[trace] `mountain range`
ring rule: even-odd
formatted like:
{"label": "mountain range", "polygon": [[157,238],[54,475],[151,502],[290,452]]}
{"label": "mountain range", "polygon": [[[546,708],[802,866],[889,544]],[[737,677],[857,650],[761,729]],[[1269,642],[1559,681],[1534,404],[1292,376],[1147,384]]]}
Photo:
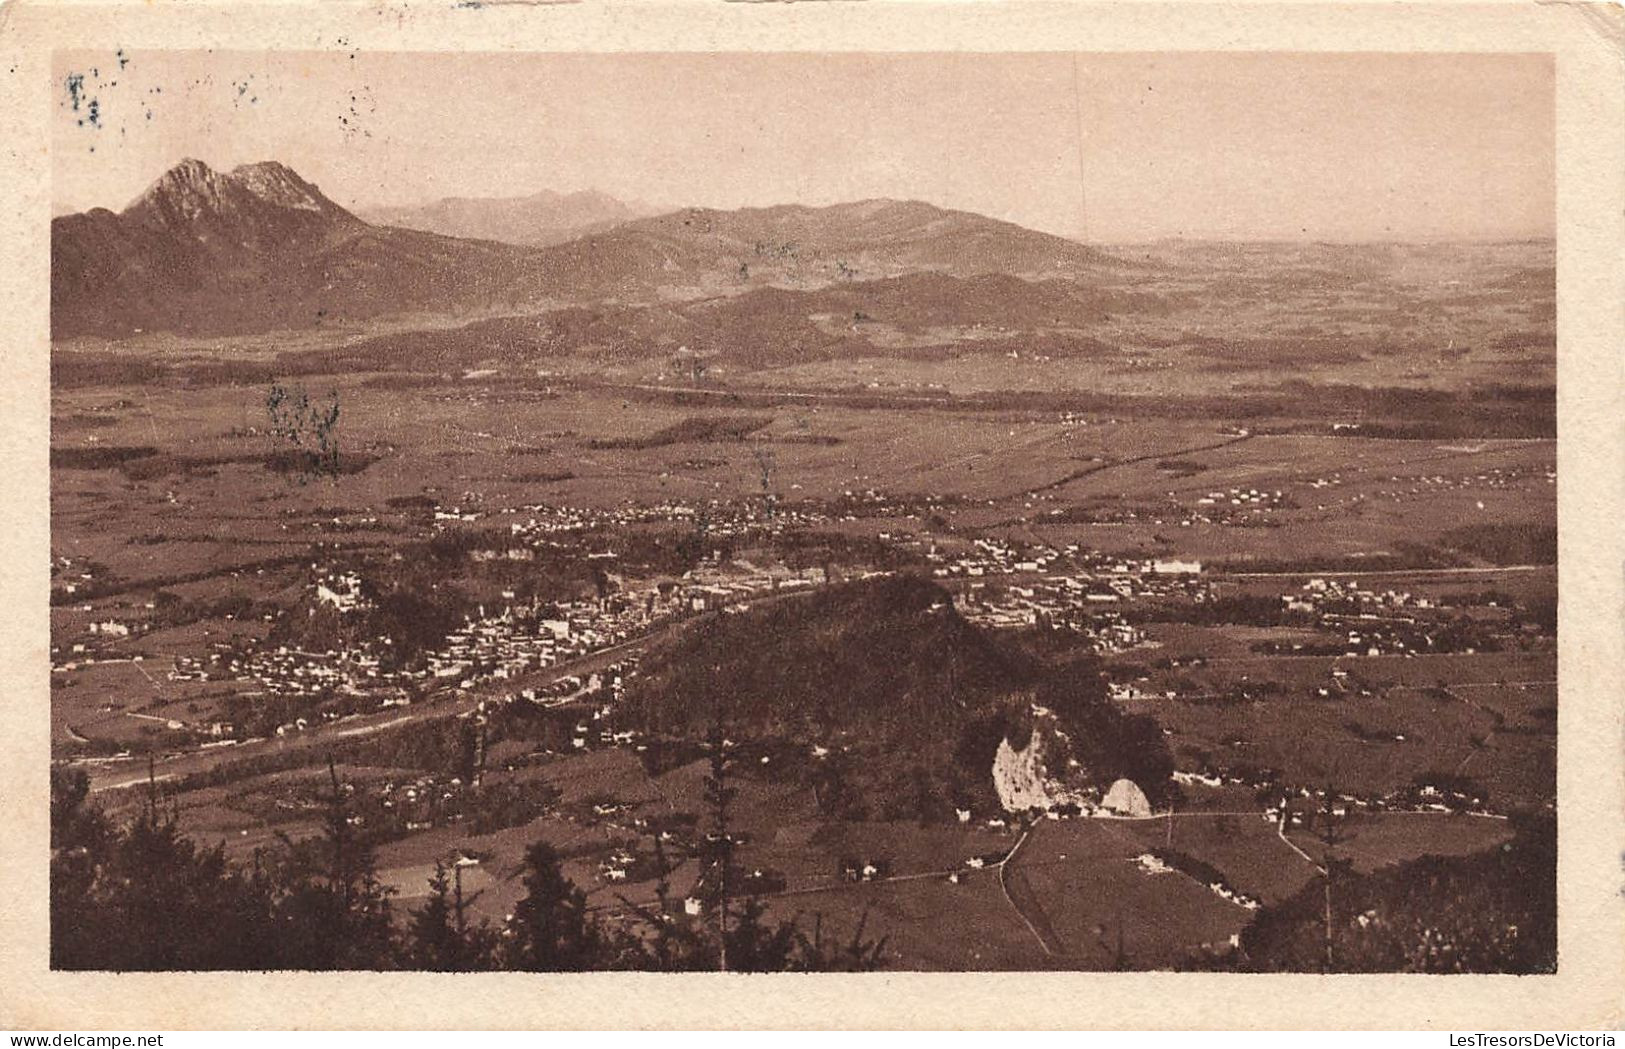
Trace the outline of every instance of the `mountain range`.
{"label": "mountain range", "polygon": [[[591,303],[633,305],[737,296],[760,288],[807,291],[922,274],[960,280],[993,276],[1026,280],[1075,282],[1128,269],[1129,263],[1085,245],[976,214],[913,201],[874,200],[820,207],[792,205],[731,211],[693,208],[621,222],[556,244],[535,247],[370,222],[342,208],[289,168],[272,160],[221,172],[190,158],[173,167],[119,213],[100,208],[52,220],[52,330],[55,338],[92,334],[115,338],[152,330],[215,334],[300,328],[391,314],[457,314],[520,313]],[[955,300],[956,289],[939,285],[930,293],[939,300]],[[1071,298],[1072,292],[1056,284],[1038,296]]]}

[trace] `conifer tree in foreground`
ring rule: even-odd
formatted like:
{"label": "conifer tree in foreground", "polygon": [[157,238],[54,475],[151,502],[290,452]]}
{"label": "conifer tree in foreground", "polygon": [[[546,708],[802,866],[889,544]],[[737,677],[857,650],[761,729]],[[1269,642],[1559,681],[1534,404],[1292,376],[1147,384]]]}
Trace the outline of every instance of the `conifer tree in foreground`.
{"label": "conifer tree in foreground", "polygon": [[587,912],[585,894],[564,875],[558,850],[546,842],[536,842],[527,850],[524,861],[526,895],[518,904],[508,924],[505,959],[509,968],[531,971],[577,971],[598,968],[603,942],[599,931]]}
{"label": "conifer tree in foreground", "polygon": [[486,923],[470,926],[466,909],[480,893],[465,897],[461,885],[461,860],[459,866],[449,870],[443,862],[437,862],[429,882],[430,894],[424,905],[411,911],[411,919],[406,932],[402,967],[416,970],[463,972],[487,970],[494,967],[495,934]]}

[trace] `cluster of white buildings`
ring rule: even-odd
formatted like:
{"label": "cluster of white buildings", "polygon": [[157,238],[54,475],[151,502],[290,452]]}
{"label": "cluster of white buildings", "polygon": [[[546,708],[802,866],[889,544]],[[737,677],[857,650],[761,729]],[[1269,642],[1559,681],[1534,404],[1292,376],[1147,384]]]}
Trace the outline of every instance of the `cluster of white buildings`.
{"label": "cluster of white buildings", "polygon": [[1328,606],[1352,605],[1379,610],[1418,609],[1431,609],[1437,606],[1432,599],[1422,595],[1414,595],[1408,591],[1385,590],[1380,592],[1368,589],[1352,578],[1344,581],[1317,577],[1306,581],[1297,595],[1283,595],[1282,600],[1290,609],[1310,612],[1328,609]]}
{"label": "cluster of white buildings", "polygon": [[[1330,498],[1315,505],[1316,511],[1332,511],[1342,505],[1377,500],[1401,502],[1434,496],[1442,492],[1495,492],[1526,488],[1530,486],[1555,486],[1557,474],[1553,467],[1489,467],[1476,473],[1456,475],[1428,474],[1410,476],[1388,475],[1384,487],[1362,490],[1339,498],[1335,490],[1343,488],[1345,480],[1336,472],[1303,482],[1310,488],[1327,491]],[[1484,510],[1485,504],[1480,500],[1477,507]]]}
{"label": "cluster of white buildings", "polygon": [[933,574],[939,578],[976,578],[985,576],[1052,571],[1059,565],[1070,564],[1080,549],[1074,544],[1060,550],[1048,547],[1020,549],[998,538],[977,538],[967,551],[952,557],[933,546],[926,553],[927,560],[933,564]]}
{"label": "cluster of white buildings", "polygon": [[950,560],[933,549],[927,556],[938,563],[933,575],[955,582],[955,607],[968,621],[994,629],[1041,627],[1073,631],[1091,640],[1097,653],[1119,652],[1141,645],[1145,639],[1141,629],[1127,621],[1117,607],[1132,599],[1177,596],[1200,602],[1209,598],[1211,589],[1201,578],[1202,563],[1194,560],[1109,558],[1083,552],[1074,544],[1059,550],[1047,547],[1019,550],[997,539],[977,539],[968,551]]}
{"label": "cluster of white buildings", "polygon": [[353,611],[363,605],[364,601],[361,589],[361,577],[352,571],[339,573],[325,573],[313,585],[316,604],[329,606],[341,612]]}
{"label": "cluster of white buildings", "polygon": [[644,633],[662,611],[657,590],[625,590],[605,599],[567,601],[551,604],[545,617],[536,606],[506,607],[494,614],[482,614],[452,631],[442,646],[428,654],[426,664],[429,677],[467,689],[484,681],[508,679],[618,644]]}
{"label": "cluster of white buildings", "polygon": [[1122,652],[1142,644],[1145,639],[1140,628],[1125,621],[1118,610],[1101,605],[1115,603],[1120,599],[1120,592],[1074,576],[1056,576],[1034,581],[1028,585],[1005,584],[995,597],[984,584],[973,583],[956,594],[955,607],[966,620],[995,630],[1039,626],[1073,632],[1088,640],[1096,653]]}
{"label": "cluster of white buildings", "polygon": [[244,653],[227,645],[217,644],[206,661],[178,655],[168,677],[174,681],[249,680],[256,682],[265,692],[276,695],[317,697],[335,693],[358,695],[384,684],[392,683],[396,676],[381,671],[378,658],[362,650],[316,652],[283,646]]}
{"label": "cluster of white buildings", "polygon": [[697,612],[735,607],[749,600],[774,593],[785,593],[814,588],[828,583],[826,571],[823,567],[810,567],[797,570],[780,567],[760,568],[746,561],[736,561],[729,565],[701,566],[685,574],[681,582],[681,600],[685,612]]}
{"label": "cluster of white buildings", "polygon": [[1284,490],[1264,490],[1237,487],[1224,490],[1212,490],[1196,495],[1194,499],[1169,492],[1165,500],[1147,506],[1116,503],[1073,512],[1086,514],[1092,524],[1115,524],[1150,520],[1151,524],[1187,527],[1210,525],[1237,527],[1256,527],[1269,525],[1272,512],[1297,508],[1297,503]]}
{"label": "cluster of white buildings", "polygon": [[53,589],[58,588],[67,595],[75,595],[83,584],[94,582],[94,573],[89,570],[90,565],[76,563],[73,558],[65,555],[52,556],[51,565],[51,577]]}
{"label": "cluster of white buildings", "polygon": [[[379,653],[394,641],[386,636],[336,650],[312,651],[286,646],[250,650],[218,642],[207,657],[178,656],[169,677],[173,681],[250,680],[267,693],[284,696],[377,695],[382,706],[408,703],[408,692],[442,689],[471,689],[483,683],[513,679],[641,637],[662,622],[703,611],[738,608],[751,599],[769,594],[814,588],[826,582],[824,568],[761,568],[742,561],[702,566],[679,579],[626,583],[605,597],[525,604],[510,603],[488,614],[484,608],[448,634],[443,644],[427,653],[420,668],[385,670]],[[312,607],[349,612],[364,606],[362,579],[353,572],[320,574],[310,590]],[[505,550],[471,551],[471,555],[508,556]]]}
{"label": "cluster of white buildings", "polygon": [[[534,504],[499,510],[500,516],[524,516],[526,520],[510,522],[509,527],[514,537],[535,540],[619,527],[654,524],[687,524],[719,540],[847,523],[863,518],[918,516],[922,501],[890,496],[871,490],[847,490],[828,503],[808,500],[787,501],[773,494],[759,499],[708,500],[691,503],[671,500],[650,504],[628,504],[607,508],[580,507]],[[480,518],[460,511],[436,516],[442,521],[466,521]]]}

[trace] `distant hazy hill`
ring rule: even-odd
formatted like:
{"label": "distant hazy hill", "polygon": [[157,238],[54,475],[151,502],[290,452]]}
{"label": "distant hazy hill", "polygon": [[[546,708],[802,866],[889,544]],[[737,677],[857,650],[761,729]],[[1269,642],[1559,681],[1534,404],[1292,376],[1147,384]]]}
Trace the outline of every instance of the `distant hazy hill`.
{"label": "distant hazy hill", "polygon": [[492,240],[531,246],[549,246],[635,219],[656,214],[662,210],[637,201],[623,201],[596,191],[561,193],[545,190],[534,194],[511,198],[476,198],[450,197],[419,205],[362,209],[358,214],[376,225],[401,227],[456,237]]}
{"label": "distant hazy hill", "polygon": [[987,217],[915,201],[871,200],[816,208],[794,205],[724,211],[695,208],[634,221],[550,249],[556,275],[572,274],[581,285],[605,295],[627,295],[654,286],[712,292],[763,284],[817,288],[843,280],[870,280],[926,271],[964,277],[995,274],[1035,278],[1080,278],[1128,267],[1122,260],[1082,244]]}
{"label": "distant hazy hill", "polygon": [[407,368],[461,369],[537,364],[569,355],[621,363],[693,356],[743,369],[867,357],[905,357],[977,350],[992,353],[1015,349],[1061,357],[1111,352],[1086,331],[1116,311],[1156,312],[1165,307],[1156,295],[1098,290],[1066,281],[1031,281],[1005,276],[956,277],[925,273],[872,281],[855,281],[808,290],[767,287],[696,301],[646,305],[593,303],[540,312],[531,316],[483,320],[461,327],[359,340],[338,351],[315,351],[304,356],[307,366],[355,370]]}
{"label": "distant hazy hill", "polygon": [[[976,345],[987,351],[1002,351],[1007,340],[1026,349],[1046,347],[1058,353],[1094,343],[1081,332],[1122,311],[1152,312],[1163,308],[1155,295],[1103,291],[1081,282],[1054,279],[1032,280],[1001,274],[962,276],[930,272],[866,281],[851,281],[807,291],[772,287],[689,305],[682,312],[688,323],[683,339],[695,352],[712,353],[745,366],[770,366],[804,360],[908,354],[924,347]],[[1067,334],[1034,337],[1036,332]]]}
{"label": "distant hazy hill", "polygon": [[414,309],[447,309],[510,299],[528,257],[518,248],[369,225],[334,203],[282,163],[262,162],[219,173],[197,160],[187,160],[170,170],[120,213],[103,209],[55,218],[52,223],[52,330],[57,337],[88,333],[118,336],[144,329],[220,332],[306,327],[329,319],[362,317]]}
{"label": "distant hazy hill", "polygon": [[1078,282],[1058,280],[1035,281],[1007,275],[958,276],[928,272],[866,281],[850,281],[806,290],[771,286],[654,311],[576,310],[548,318],[564,337],[559,345],[594,346],[614,352],[620,347],[685,346],[704,357],[715,357],[741,368],[769,367],[800,362],[940,352],[940,347],[975,345],[988,352],[1004,352],[1006,342],[1028,348],[1042,345],[1061,355],[1096,344],[1081,332],[1121,309],[1150,310],[1160,308],[1155,296],[1103,292]]}
{"label": "distant hazy hill", "polygon": [[821,315],[852,325],[884,324],[904,330],[918,331],[946,325],[982,325],[989,328],[1048,327],[1096,323],[1113,308],[1144,308],[1155,303],[1154,296],[1109,294],[1075,282],[1059,280],[1030,280],[1006,274],[953,275],[934,271],[865,281],[850,281],[811,290],[768,288],[756,289],[731,299],[711,300],[690,313],[729,311],[747,315],[788,313],[804,316]]}

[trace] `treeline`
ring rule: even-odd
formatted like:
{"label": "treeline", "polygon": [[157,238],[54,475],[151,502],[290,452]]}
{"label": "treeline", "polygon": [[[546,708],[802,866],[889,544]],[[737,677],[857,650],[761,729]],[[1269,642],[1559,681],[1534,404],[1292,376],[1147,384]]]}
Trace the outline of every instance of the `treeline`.
{"label": "treeline", "polygon": [[1314,614],[1291,609],[1275,594],[1226,594],[1198,603],[1148,603],[1131,608],[1124,614],[1125,621],[1136,623],[1171,622],[1205,626],[1224,625],[1279,626],[1298,625],[1312,625],[1316,620]]}
{"label": "treeline", "polygon": [[1470,566],[1470,560],[1458,553],[1432,545],[1405,540],[1393,541],[1393,550],[1372,553],[1290,558],[1234,558],[1217,561],[1211,571],[1222,573],[1329,574],[1444,569]]}
{"label": "treeline", "polygon": [[[216,787],[274,773],[314,766],[328,759],[360,766],[408,769],[469,780],[475,773],[478,731],[472,719],[449,715],[428,717],[351,738],[331,741],[324,748],[291,746],[239,758],[222,760],[207,768],[181,776],[174,784],[180,792]],[[282,725],[294,710],[303,697],[279,697],[266,708],[265,720]],[[578,710],[539,711],[539,716],[550,716],[573,725]],[[490,742],[508,738],[493,727]],[[493,725],[505,723],[494,719]]]}
{"label": "treeline", "polygon": [[1391,551],[1368,554],[1310,558],[1268,558],[1222,561],[1213,566],[1216,571],[1242,573],[1351,573],[1472,567],[1477,559],[1495,565],[1556,564],[1557,552],[1557,531],[1555,525],[1531,522],[1506,524],[1477,524],[1462,526],[1443,533],[1429,543],[1397,539]]}
{"label": "treeline", "polygon": [[93,470],[116,469],[131,481],[149,481],[179,473],[190,474],[204,473],[222,466],[256,463],[275,473],[307,473],[350,474],[360,472],[377,461],[377,456],[353,452],[323,456],[304,449],[279,449],[262,452],[246,452],[212,455],[185,455],[166,453],[151,445],[98,445],[86,447],[55,446],[50,449],[50,464],[53,470]]}
{"label": "treeline", "polygon": [[1463,437],[1543,438],[1556,437],[1556,396],[1554,387],[1541,385],[1489,384],[1462,391],[1416,387],[1367,387],[1338,383],[1322,384],[1290,379],[1272,390],[1299,411],[1282,414],[1305,414],[1304,407],[1313,406],[1312,416],[1321,419],[1340,416],[1354,421],[1360,429],[1343,431],[1351,436],[1432,439]]}
{"label": "treeline", "polygon": [[[1387,428],[1395,436],[1425,436],[1429,439],[1481,437],[1528,438],[1556,437],[1556,400],[1553,386],[1490,385],[1465,391],[1404,387],[1371,387],[1298,381],[1226,394],[1175,397],[1101,393],[1079,390],[1051,391],[997,391],[957,396],[944,393],[890,393],[855,387],[819,391],[817,398],[863,409],[903,409],[929,407],[935,410],[1037,414],[1067,412],[1127,418],[1205,418],[1257,429],[1268,420],[1289,420],[1277,432],[1322,431],[1323,423],[1300,423],[1295,420],[1341,417],[1357,421],[1364,428]],[[726,405],[738,408],[768,408],[806,402],[801,396],[762,388],[718,388],[714,390],[656,390],[577,380],[579,387],[610,389],[627,398],[681,406]]]}
{"label": "treeline", "polygon": [[847,939],[825,939],[820,921],[808,932],[798,920],[772,921],[735,855],[737,840],[730,830],[732,756],[719,736],[713,738],[705,795],[711,818],[702,849],[697,914],[671,900],[670,864],[657,851],[655,899],[640,903],[622,897],[625,921],[612,921],[589,908],[584,892],[564,876],[559,852],[543,841],[527,849],[520,872],[526,893],[500,927],[472,915],[477,893],[465,895],[453,869],[437,863],[424,904],[402,912],[377,876],[372,841],[351,812],[350,793],[333,773],[320,835],[256,855],[249,868],[228,862],[221,847],[202,848],[184,837],[156,794],[128,825],[116,826],[88,802],[88,782],[82,770],[52,770],[50,904],[52,969],[113,971],[278,970],[584,971],[597,970],[853,971],[880,968],[886,960],[884,940],[866,940],[862,921]]}
{"label": "treeline", "polygon": [[675,444],[727,441],[739,441],[771,424],[773,420],[771,416],[692,416],[646,435],[632,437],[595,439],[587,442],[589,447],[603,449],[647,450]]}
{"label": "treeline", "polygon": [[1516,523],[1474,524],[1460,526],[1441,535],[1438,541],[1442,545],[1467,553],[1496,565],[1557,564],[1557,525],[1534,522]]}

